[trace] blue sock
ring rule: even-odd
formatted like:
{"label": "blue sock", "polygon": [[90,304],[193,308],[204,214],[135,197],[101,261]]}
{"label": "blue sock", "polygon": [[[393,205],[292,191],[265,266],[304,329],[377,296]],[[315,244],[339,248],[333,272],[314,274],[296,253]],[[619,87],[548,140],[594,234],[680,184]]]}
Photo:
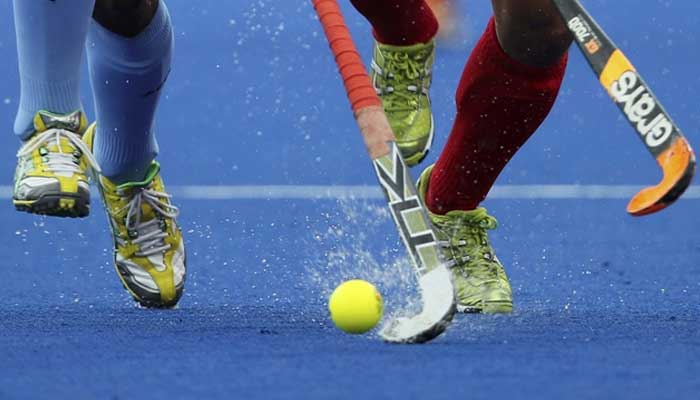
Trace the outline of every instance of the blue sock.
{"label": "blue sock", "polygon": [[47,1],[13,0],[19,65],[21,92],[19,106],[14,125],[14,132],[23,140],[33,131],[33,118],[35,113],[42,109],[57,113],[67,113],[82,108],[79,91],[80,69],[87,31],[95,0]]}
{"label": "blue sock", "polygon": [[170,71],[173,37],[168,10],[161,0],[155,15],[147,28],[135,37],[127,38],[109,31],[93,20],[90,27],[87,45],[88,62],[95,101],[97,124],[93,151],[104,175],[116,183],[142,180],[159,149],[153,132],[154,117],[161,91]]}

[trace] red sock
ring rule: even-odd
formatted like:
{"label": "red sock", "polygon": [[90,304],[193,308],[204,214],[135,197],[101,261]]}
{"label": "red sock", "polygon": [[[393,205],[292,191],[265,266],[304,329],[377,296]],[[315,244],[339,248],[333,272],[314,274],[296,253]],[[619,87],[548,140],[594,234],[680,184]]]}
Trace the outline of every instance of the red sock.
{"label": "red sock", "polygon": [[374,36],[380,43],[392,45],[410,45],[429,42],[435,35],[438,29],[438,22],[428,4],[423,0],[350,0],[356,9],[368,19],[374,29]]}
{"label": "red sock", "polygon": [[443,214],[453,210],[473,210],[483,201],[499,174],[516,152],[537,129],[551,110],[562,82],[567,62],[567,54],[552,67],[538,68],[525,65],[514,60],[505,53],[497,39],[493,17],[485,32],[473,51],[463,72],[456,96],[457,115],[447,143],[432,172],[426,202],[429,209],[436,213]]}

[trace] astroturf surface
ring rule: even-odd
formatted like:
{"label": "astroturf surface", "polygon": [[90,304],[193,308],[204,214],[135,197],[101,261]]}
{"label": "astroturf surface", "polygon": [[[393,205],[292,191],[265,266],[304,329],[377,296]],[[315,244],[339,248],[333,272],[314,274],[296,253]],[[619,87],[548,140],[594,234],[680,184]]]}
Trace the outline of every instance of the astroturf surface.
{"label": "astroturf surface", "polygon": [[[415,297],[414,283],[390,218],[380,200],[368,199],[237,198],[210,200],[196,194],[175,200],[182,210],[180,220],[187,245],[189,274],[185,293],[178,310],[139,310],[121,287],[112,266],[109,230],[97,197],[92,215],[86,220],[59,220],[16,213],[6,195],[0,208],[0,399],[75,398],[365,399],[369,398],[494,399],[523,398],[552,399],[695,399],[699,391],[700,335],[700,237],[697,230],[699,199],[682,200],[660,214],[638,219],[625,215],[626,199],[545,199],[491,199],[484,204],[501,222],[491,239],[514,287],[515,312],[509,316],[459,315],[445,335],[424,346],[385,345],[375,334],[357,337],[340,333],[329,320],[325,303],[330,290],[344,279],[359,277],[373,281],[381,290],[392,313]],[[375,185],[375,179],[309,2],[242,1],[169,2],[175,28],[176,57],[157,121],[164,177],[168,186],[333,185]],[[661,178],[652,160],[596,82],[582,58],[574,50],[562,93],[552,115],[502,174],[498,185],[538,184],[641,185],[654,183]],[[700,80],[697,76],[700,2],[620,0],[614,3],[588,0],[589,9],[636,65],[694,144],[698,143]],[[466,3],[465,41],[439,50],[433,96],[438,131],[434,150],[425,164],[433,162],[444,143],[454,111],[454,89],[465,59],[489,14],[488,4]],[[0,111],[6,134],[0,137],[0,185],[11,186],[17,141],[10,133],[18,92],[11,1],[0,5]],[[366,57],[372,45],[366,23],[343,2],[353,32]]]}

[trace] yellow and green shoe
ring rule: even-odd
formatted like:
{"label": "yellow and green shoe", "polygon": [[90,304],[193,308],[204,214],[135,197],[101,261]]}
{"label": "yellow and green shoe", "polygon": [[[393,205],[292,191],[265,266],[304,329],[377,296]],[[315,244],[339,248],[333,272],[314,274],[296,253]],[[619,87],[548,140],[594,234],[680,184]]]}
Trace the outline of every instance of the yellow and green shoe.
{"label": "yellow and green shoe", "polygon": [[[115,267],[124,286],[137,302],[146,307],[169,308],[176,305],[183,293],[186,271],[186,258],[182,234],[176,222],[180,210],[171,203],[171,195],[167,193],[160,175],[160,165],[153,161],[142,181],[117,184],[98,174],[92,174],[92,178],[98,185],[110,224],[115,248]],[[96,125],[92,124],[85,133],[85,142],[92,148]]]}
{"label": "yellow and green shoe", "polygon": [[13,204],[17,210],[38,214],[65,217],[84,217],[90,214],[90,196],[87,172],[89,167],[100,170],[89,149],[82,140],[82,136],[87,126],[85,115],[80,111],[67,114],[57,114],[42,110],[37,112],[33,120],[35,132],[22,145],[17,154],[18,164],[15,172],[14,183]]}
{"label": "yellow and green shoe", "polygon": [[[452,271],[458,305],[458,311],[468,313],[510,313],[513,307],[511,287],[503,267],[490,244],[487,231],[497,228],[497,220],[488,214],[483,207],[470,211],[451,211],[444,215],[429,213],[439,241],[444,250]],[[430,166],[422,173],[417,185],[420,198],[424,203],[433,166]]]}
{"label": "yellow and green shoe", "polygon": [[429,95],[429,91],[432,80],[432,67],[435,56],[435,41],[430,42],[407,46],[393,46],[375,42],[374,50],[370,70],[373,85],[382,101],[383,107],[397,140],[397,144],[408,166],[414,166],[421,162],[427,155],[433,140],[434,132],[434,123]]}

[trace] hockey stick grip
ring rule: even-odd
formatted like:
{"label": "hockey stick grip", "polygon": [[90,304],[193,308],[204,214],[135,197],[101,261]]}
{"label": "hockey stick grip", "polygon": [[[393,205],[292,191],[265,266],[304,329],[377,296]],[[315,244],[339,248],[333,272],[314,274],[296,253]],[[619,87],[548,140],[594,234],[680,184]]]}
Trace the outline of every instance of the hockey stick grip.
{"label": "hockey stick grip", "polygon": [[344,83],[353,111],[357,113],[360,109],[370,106],[381,106],[381,102],[371,84],[363,63],[349,32],[338,4],[336,0],[312,0],[334,56]]}
{"label": "hockey stick grip", "polygon": [[372,85],[363,63],[345,22],[337,0],[311,0],[314,6],[333,54],[345,87],[346,92],[369,154],[373,160],[390,153],[391,149],[388,143],[395,141],[395,137],[383,110],[381,101]]}

